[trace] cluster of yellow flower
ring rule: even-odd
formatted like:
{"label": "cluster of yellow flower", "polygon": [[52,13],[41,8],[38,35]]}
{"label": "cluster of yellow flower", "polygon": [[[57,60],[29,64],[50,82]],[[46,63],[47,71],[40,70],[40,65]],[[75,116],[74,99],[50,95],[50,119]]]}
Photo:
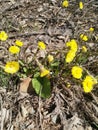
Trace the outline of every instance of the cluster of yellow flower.
{"label": "cluster of yellow flower", "polygon": [[74,58],[76,54],[78,47],[77,43],[75,39],[73,39],[65,44],[67,45],[65,46],[70,47],[70,49],[66,56],[66,59],[65,59],[67,63],[71,63],[69,62],[73,61]]}
{"label": "cluster of yellow flower", "polygon": [[[45,76],[50,77],[50,71],[49,70],[44,68],[44,66],[40,67],[40,72],[41,70],[40,76],[43,77]],[[47,57],[49,63],[51,63],[54,59],[53,55],[50,55],[50,53]]]}
{"label": "cluster of yellow flower", "polygon": [[17,40],[16,39],[15,44],[17,44],[9,47],[9,52],[13,54],[16,54],[20,52],[20,48],[18,48],[23,46],[23,42],[19,40]]}
{"label": "cluster of yellow flower", "polygon": [[[78,49],[78,45],[76,40],[74,39],[73,39],[66,43],[66,46],[70,48],[70,49],[66,56],[66,63],[68,63],[72,62],[76,55],[76,53]],[[92,91],[93,87],[97,82],[97,80],[91,75],[87,75],[82,81],[83,90],[87,93]],[[17,61],[8,61],[4,67],[3,67],[5,72],[13,74],[19,71],[20,65],[19,67],[19,62]],[[77,79],[81,79],[83,74],[83,68],[79,66],[73,66],[71,70],[71,73],[73,77]],[[16,40],[15,43],[15,45],[9,47],[9,52],[12,54],[18,54],[20,51],[20,47],[24,46],[23,45],[23,42],[19,40]],[[44,77],[45,76],[49,77],[50,75],[50,70],[47,69],[38,61],[39,66],[40,70],[40,77]],[[0,34],[0,40],[2,41],[6,41],[8,37],[7,33],[3,31],[1,31]],[[46,48],[46,44],[42,41],[38,41],[38,50],[45,50]],[[47,57],[48,63],[52,63],[54,60],[54,59],[53,55],[49,54]],[[88,36],[84,34],[81,34],[80,37],[83,41],[88,41]],[[68,7],[69,4],[67,0],[65,0],[63,4],[64,7]],[[85,53],[87,50],[88,49],[84,46],[82,46],[82,49]],[[89,30],[91,32],[95,31],[93,30],[95,29],[91,27]],[[80,7],[82,10],[83,6],[82,3],[80,3]]]}
{"label": "cluster of yellow flower", "polygon": [[[88,74],[82,82],[84,92],[86,92],[87,93],[92,91],[93,87],[97,82],[97,81],[93,76],[89,75]],[[77,79],[80,79],[82,76],[83,71],[82,67],[78,66],[73,66],[71,72],[73,77]]]}
{"label": "cluster of yellow flower", "polygon": [[[40,75],[41,77],[48,76],[50,75],[50,71],[49,70],[44,68],[44,66],[40,64],[39,66],[40,68]],[[38,44],[38,48],[42,50],[45,50],[46,49],[46,45],[45,44],[43,41],[39,41]],[[51,63],[54,59],[53,55],[50,55],[50,53],[47,57],[49,63]]]}
{"label": "cluster of yellow flower", "polygon": [[80,37],[83,41],[88,41],[88,39],[87,35],[83,34],[81,34]]}
{"label": "cluster of yellow flower", "polygon": [[[13,74],[19,71],[19,62],[17,61],[11,61],[7,62],[4,68],[5,72]],[[24,45],[23,44],[23,42],[19,40],[17,40],[16,39],[15,44],[17,44],[9,47],[9,52],[13,54],[16,54],[20,52],[20,48],[18,48]],[[18,46],[19,46],[19,47],[18,47]]]}
{"label": "cluster of yellow flower", "polygon": [[[19,71],[19,62],[17,61],[9,61],[5,64],[4,68],[3,66],[5,72],[13,74]],[[16,39],[15,44],[17,44],[9,47],[9,52],[13,54],[16,54],[20,52],[20,48],[18,48],[24,45],[22,44],[24,43],[19,40],[17,40]],[[0,40],[2,41],[6,41],[8,39],[8,35],[5,31],[1,31],[0,34]],[[18,47],[18,46],[19,46],[19,47]]]}
{"label": "cluster of yellow flower", "polygon": [[[88,42],[88,36],[84,34],[80,34],[80,39],[86,42],[87,40]],[[91,28],[90,26],[89,31],[91,34],[94,30],[94,28],[92,27]]]}
{"label": "cluster of yellow flower", "polygon": [[[68,63],[72,62],[74,58],[76,55],[76,53],[78,48],[78,44],[77,44],[76,40],[73,39],[65,44],[67,45],[65,46],[70,47],[70,49],[66,56],[66,62]],[[88,74],[82,82],[84,92],[86,92],[87,93],[92,91],[93,87],[97,82],[98,81],[94,78],[92,77],[94,76],[89,75]],[[74,66],[73,68],[72,66],[71,72],[74,78],[79,79],[82,77],[83,70],[82,67],[78,66]],[[86,41],[84,42],[88,41],[88,36],[84,34],[81,34],[80,36],[81,40]],[[82,50],[83,52],[87,52],[87,50],[86,46],[82,46]],[[94,30],[94,28],[92,27],[88,30],[91,32],[95,31]]]}
{"label": "cluster of yellow flower", "polygon": [[[65,44],[67,45],[65,46],[70,47],[70,49],[66,56],[66,62],[68,63],[72,62],[75,56],[76,56],[77,48],[78,50],[78,45],[75,39],[73,39]],[[80,37],[80,39],[86,42],[87,40],[88,42],[88,36],[84,34],[81,34]],[[86,46],[82,46],[82,50],[83,52],[87,52],[87,50]],[[93,32],[94,30],[94,28],[92,27],[88,29],[90,30],[88,31]]]}
{"label": "cluster of yellow flower", "polygon": [[[68,0],[64,0],[62,3],[62,7],[63,7],[67,8],[69,5],[69,1]],[[79,8],[82,9],[84,8],[84,5],[82,1],[80,1],[79,4]]]}

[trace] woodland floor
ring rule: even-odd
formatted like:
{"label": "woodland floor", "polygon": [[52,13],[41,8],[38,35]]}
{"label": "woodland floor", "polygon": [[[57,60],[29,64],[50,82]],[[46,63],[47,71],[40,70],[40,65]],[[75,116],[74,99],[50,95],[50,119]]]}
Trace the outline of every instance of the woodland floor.
{"label": "woodland floor", "polygon": [[[0,71],[0,124],[1,130],[97,130],[98,128],[98,84],[92,92],[93,93],[86,94],[81,91],[81,87],[79,87],[74,84],[73,83],[71,88],[67,88],[63,83],[56,84],[56,81],[53,82],[53,87],[50,99],[43,99],[38,97],[34,92],[30,93],[20,93],[19,88],[19,80],[14,77],[8,78]],[[29,62],[32,53],[35,49],[37,45],[37,41],[40,40],[44,41],[47,45],[48,50],[60,49],[64,46],[66,41],[70,38],[77,38],[81,32],[85,29],[91,26],[95,27],[95,34],[98,38],[98,1],[92,0],[84,0],[85,4],[85,8],[83,11],[79,11],[78,6],[78,0],[69,0],[71,4],[67,9],[61,7],[61,0],[4,0],[0,0],[0,30],[4,30],[8,33],[9,37],[8,44],[4,44],[0,43],[0,64],[5,63],[7,59],[8,49],[9,45],[12,45],[15,40],[18,39],[22,40],[24,42],[24,46],[20,55],[20,58],[25,60]],[[89,44],[89,48],[91,49],[92,54],[85,65],[94,75],[98,75],[98,43],[94,38],[96,45],[92,43]],[[92,58],[95,53],[96,51],[96,57]]]}

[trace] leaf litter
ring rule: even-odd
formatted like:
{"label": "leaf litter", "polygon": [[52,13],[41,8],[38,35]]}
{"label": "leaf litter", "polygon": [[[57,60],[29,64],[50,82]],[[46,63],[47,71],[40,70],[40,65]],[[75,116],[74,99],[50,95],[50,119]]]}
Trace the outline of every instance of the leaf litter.
{"label": "leaf litter", "polygon": [[[1,130],[51,130],[49,129],[56,130],[94,130],[98,129],[98,91],[94,91],[89,94],[84,94],[79,86],[72,85],[73,87],[67,89],[66,84],[61,84],[60,78],[56,84],[56,78],[52,85],[53,87],[51,97],[48,99],[39,98],[31,88],[30,84],[31,78],[24,79],[20,84],[17,79],[13,84],[13,80],[10,76],[10,81],[7,90],[3,85],[0,85],[0,124]],[[85,31],[90,25],[94,25],[96,28],[96,33],[98,33],[98,2],[95,0],[86,1],[86,9],[84,14],[79,10],[74,8],[75,5],[77,8],[77,1],[73,0],[68,10],[61,7],[61,1],[57,0],[43,0],[41,1],[37,0],[31,1],[33,0],[20,0],[22,1],[14,0],[5,1],[7,0],[0,0],[0,30],[7,30],[9,33],[9,41],[8,45],[3,45],[0,42],[0,58],[0,62],[6,63],[5,62],[8,58],[7,53],[9,44],[12,45],[16,38],[21,39],[25,44],[20,55],[21,59],[24,58],[25,62],[31,55],[32,58],[32,53],[36,48],[36,44],[38,40],[42,40],[46,43],[48,47],[48,51],[56,49],[61,49],[64,47],[66,40],[67,42],[71,36],[77,37],[81,32]],[[91,57],[90,62],[85,64],[91,72],[98,75],[98,62],[97,57],[93,58]],[[98,52],[98,44],[91,46],[90,50],[94,50],[92,56],[94,53],[94,51]],[[89,16],[87,13],[89,10]],[[4,82],[1,79],[0,82]],[[94,38],[98,37],[98,35],[95,37]],[[28,87],[30,90],[28,91]],[[89,23],[86,22],[89,21]]]}

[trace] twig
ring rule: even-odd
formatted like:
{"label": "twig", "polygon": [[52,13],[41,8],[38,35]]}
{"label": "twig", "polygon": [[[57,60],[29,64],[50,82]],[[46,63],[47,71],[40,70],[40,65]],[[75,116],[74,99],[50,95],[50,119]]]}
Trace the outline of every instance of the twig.
{"label": "twig", "polygon": [[1,107],[1,129],[0,130],[3,130],[4,123],[4,119],[2,113],[3,115],[2,109],[3,111],[2,102],[2,98],[0,94]]}
{"label": "twig", "polygon": [[26,37],[34,35],[45,35],[47,33],[43,32],[33,32],[31,33],[25,33],[13,35],[8,37],[11,39],[12,39],[16,37]]}
{"label": "twig", "polygon": [[[39,111],[39,115],[40,121],[41,130],[45,130],[43,128],[42,116],[41,112],[41,108],[42,102],[40,96],[39,97],[39,109],[38,107]],[[41,92],[41,91],[40,90],[40,92]]]}

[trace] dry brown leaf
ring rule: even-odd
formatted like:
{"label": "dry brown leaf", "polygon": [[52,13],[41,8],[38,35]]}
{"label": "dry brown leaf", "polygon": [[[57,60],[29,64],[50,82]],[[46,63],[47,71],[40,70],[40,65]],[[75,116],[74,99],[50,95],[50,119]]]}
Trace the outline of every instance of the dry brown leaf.
{"label": "dry brown leaf", "polygon": [[20,89],[19,90],[21,94],[21,92],[24,93],[32,93],[33,92],[33,88],[31,82],[31,78],[29,77],[25,78],[20,84]]}

